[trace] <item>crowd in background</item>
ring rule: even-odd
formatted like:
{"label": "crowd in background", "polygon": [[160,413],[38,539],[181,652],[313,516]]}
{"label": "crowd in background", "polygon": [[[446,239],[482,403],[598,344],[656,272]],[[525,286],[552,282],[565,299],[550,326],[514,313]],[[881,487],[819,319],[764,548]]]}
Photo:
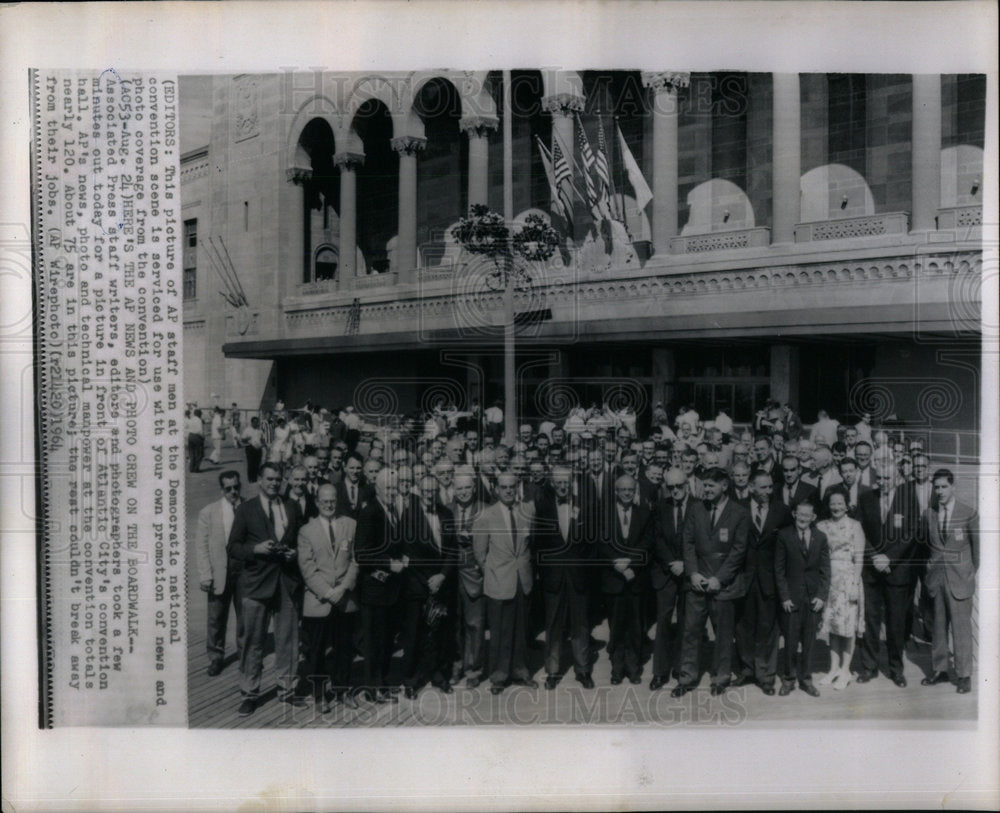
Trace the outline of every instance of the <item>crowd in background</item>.
{"label": "crowd in background", "polygon": [[[817,684],[838,690],[885,675],[904,688],[903,656],[908,640],[931,647],[932,670],[921,680],[926,686],[949,681],[951,632],[956,690],[970,691],[972,656],[971,606],[979,551],[975,511],[954,498],[954,472],[931,462],[921,439],[872,427],[869,415],[844,425],[822,411],[808,428],[788,406],[769,401],[750,426],[739,427],[722,411],[707,421],[686,405],[670,420],[661,403],[654,406],[649,432],[637,434],[635,412],[606,405],[570,408],[563,420],[523,423],[514,437],[504,438],[501,404],[462,412],[444,404],[381,429],[368,425],[353,407],[287,409],[280,402],[265,416],[214,407],[210,419],[192,407],[187,417],[190,469],[199,471],[208,434],[214,463],[226,439],[245,450],[247,479],[258,491],[246,500],[240,471],[221,472],[222,496],[199,516],[197,547],[202,588],[208,595],[209,674],[221,672],[229,606],[236,608],[244,715],[258,706],[265,636],[272,625],[281,701],[300,706],[309,695],[324,713],[335,703],[390,703],[415,696],[427,682],[447,694],[462,680],[472,689],[487,679],[494,694],[512,685],[536,686],[526,658],[529,646],[544,648],[545,688],[554,689],[570,669],[583,688],[593,688],[594,628],[607,620],[611,683],[640,682],[652,635],[651,689],[676,681],[671,694],[678,697],[697,686],[707,666],[712,693],[753,683],[766,694],[820,693]],[[828,644],[831,667],[814,683],[814,642]],[[391,669],[393,652],[402,649],[399,670]]]}

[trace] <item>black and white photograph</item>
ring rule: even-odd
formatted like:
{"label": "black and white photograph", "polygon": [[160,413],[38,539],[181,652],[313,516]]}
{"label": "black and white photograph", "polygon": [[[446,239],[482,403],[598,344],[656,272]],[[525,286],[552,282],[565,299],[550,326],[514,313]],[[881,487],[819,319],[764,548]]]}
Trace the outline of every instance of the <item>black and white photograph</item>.
{"label": "black and white photograph", "polygon": [[608,809],[910,807],[993,809],[1000,801],[997,737],[998,615],[997,8],[983,3],[571,1],[361,2],[19,4],[0,10],[0,142],[10,162],[0,193],[2,492],[4,810]]}

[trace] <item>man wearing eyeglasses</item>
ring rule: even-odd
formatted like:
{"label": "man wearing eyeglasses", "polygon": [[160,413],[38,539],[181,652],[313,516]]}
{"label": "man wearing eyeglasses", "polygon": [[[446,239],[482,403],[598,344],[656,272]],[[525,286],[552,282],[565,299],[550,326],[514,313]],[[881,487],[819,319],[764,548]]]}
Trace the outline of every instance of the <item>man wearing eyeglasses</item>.
{"label": "man wearing eyeglasses", "polygon": [[238,649],[243,635],[241,596],[239,589],[239,563],[230,559],[227,553],[227,544],[237,507],[242,503],[240,474],[230,469],[219,474],[219,482],[223,496],[203,508],[198,514],[196,540],[196,556],[201,590],[207,593],[207,629],[206,644],[209,660],[207,673],[211,677],[218,675],[223,669],[226,634],[230,603],[232,603],[236,618]]}
{"label": "man wearing eyeglasses", "polygon": [[678,616],[677,630],[683,630],[683,608],[684,568],[682,544],[682,531],[691,501],[689,497],[688,481],[683,471],[672,467],[665,475],[664,489],[666,493],[656,504],[657,532],[653,558],[650,568],[651,583],[656,595],[656,626],[653,654],[653,676],[650,683],[651,690],[661,689],[669,680],[672,672],[679,675],[679,640],[671,632],[671,622],[676,608]]}

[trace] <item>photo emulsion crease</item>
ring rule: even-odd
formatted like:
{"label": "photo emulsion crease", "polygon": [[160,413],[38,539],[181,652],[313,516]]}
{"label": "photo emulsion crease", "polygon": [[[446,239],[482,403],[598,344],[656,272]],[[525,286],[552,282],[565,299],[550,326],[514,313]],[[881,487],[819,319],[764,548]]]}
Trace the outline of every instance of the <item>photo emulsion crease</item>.
{"label": "photo emulsion crease", "polygon": [[282,68],[259,74],[34,73],[32,86],[41,522],[42,725],[167,725],[209,728],[496,726],[696,727],[858,725],[975,727],[979,694],[979,488],[986,76],[979,74],[796,73],[544,69],[362,72]]}

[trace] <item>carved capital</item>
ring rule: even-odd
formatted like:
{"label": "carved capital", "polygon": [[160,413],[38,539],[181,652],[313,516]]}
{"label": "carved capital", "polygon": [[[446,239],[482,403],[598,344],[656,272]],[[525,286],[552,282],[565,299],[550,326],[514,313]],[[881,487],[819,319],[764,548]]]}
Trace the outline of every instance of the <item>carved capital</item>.
{"label": "carved capital", "polygon": [[691,72],[665,71],[663,72],[642,72],[642,81],[644,85],[658,91],[660,90],[675,91],[679,89],[689,87]]}
{"label": "carved capital", "polygon": [[313,176],[313,172],[311,168],[295,167],[286,168],[286,177],[287,181],[296,185],[302,185],[311,180]]}
{"label": "carved capital", "polygon": [[459,127],[461,131],[466,133],[471,137],[485,137],[489,130],[497,130],[499,126],[499,119],[495,117],[479,115],[462,116],[459,122]]}
{"label": "carved capital", "polygon": [[555,114],[569,115],[573,113],[579,113],[584,111],[585,103],[585,97],[567,93],[561,93],[543,98],[541,102],[543,110]]}
{"label": "carved capital", "polygon": [[339,167],[342,171],[346,170],[353,171],[363,165],[365,157],[363,153],[350,152],[346,151],[336,153],[332,159],[335,166]]}
{"label": "carved capital", "polygon": [[390,144],[393,150],[403,155],[411,156],[424,149],[427,143],[427,138],[406,135],[391,139]]}

